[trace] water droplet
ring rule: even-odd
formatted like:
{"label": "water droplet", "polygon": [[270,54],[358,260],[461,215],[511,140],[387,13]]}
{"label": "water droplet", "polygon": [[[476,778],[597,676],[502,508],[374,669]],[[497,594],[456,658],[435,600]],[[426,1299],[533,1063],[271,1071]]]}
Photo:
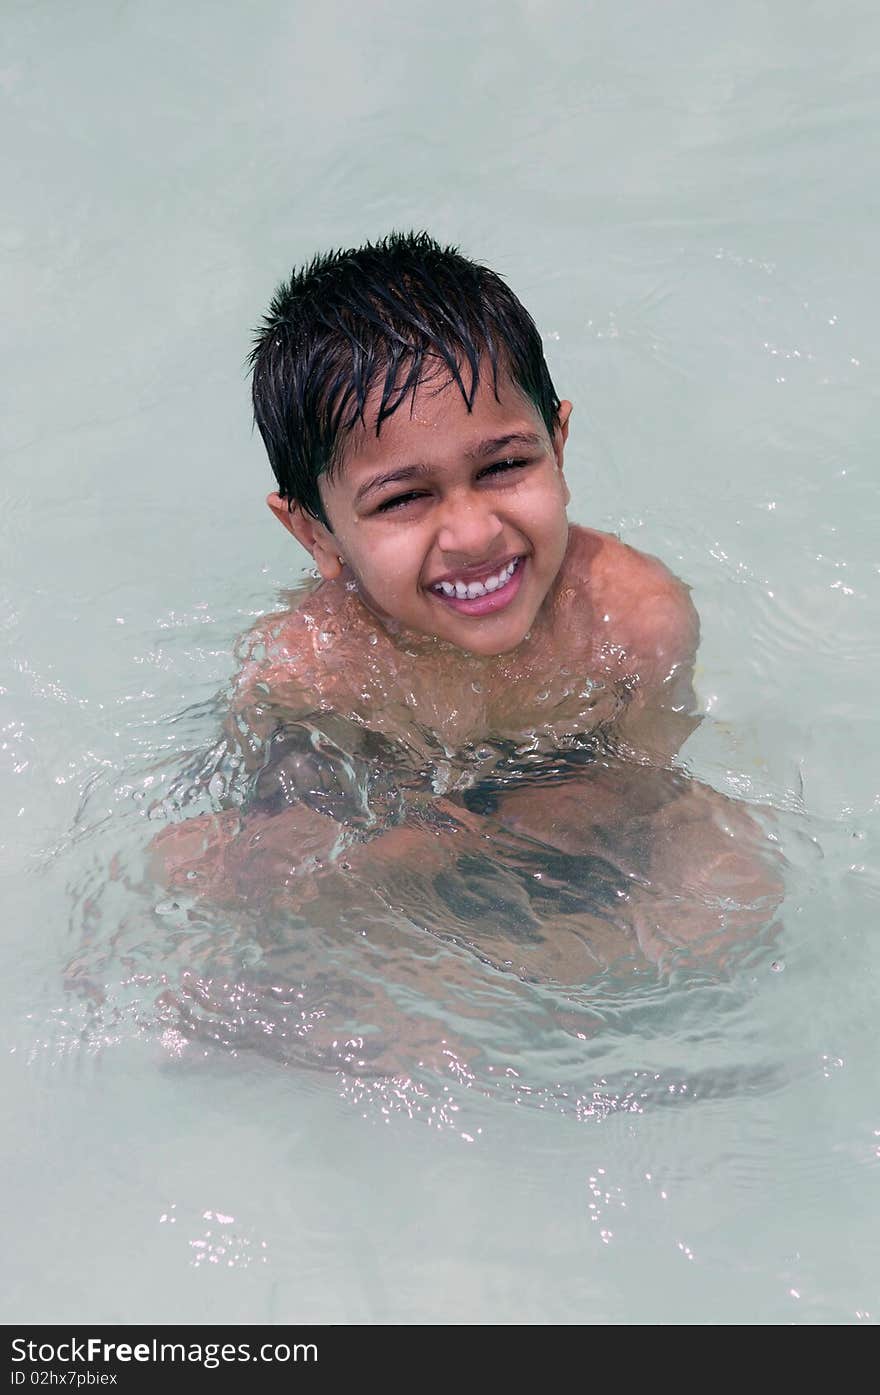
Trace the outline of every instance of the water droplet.
{"label": "water droplet", "polygon": [[208,786],[208,792],[212,798],[219,799],[223,794],[225,790],[225,781],[222,775],[218,772],[213,775]]}
{"label": "water droplet", "polygon": [[772,972],[779,973],[785,969],[785,964],[783,960],[779,959],[780,960],[774,960],[770,966]]}
{"label": "water droplet", "polygon": [[168,900],[157,903],[154,909],[157,914],[164,916],[173,914],[181,910],[180,903],[174,900]]}
{"label": "water droplet", "polygon": [[471,685],[472,689],[474,693],[478,694],[482,693],[483,689],[482,684],[474,680]]}
{"label": "water droplet", "polygon": [[375,632],[371,632],[368,636],[368,643],[374,647],[378,642],[378,637]]}

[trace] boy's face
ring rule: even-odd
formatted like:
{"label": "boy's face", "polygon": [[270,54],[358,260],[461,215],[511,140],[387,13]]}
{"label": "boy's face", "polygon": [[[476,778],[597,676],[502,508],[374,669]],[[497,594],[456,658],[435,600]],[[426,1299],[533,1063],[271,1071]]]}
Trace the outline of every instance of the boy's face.
{"label": "boy's face", "polygon": [[373,427],[353,431],[337,474],[321,481],[321,495],[333,532],[272,494],[269,506],[311,552],[324,578],[340,576],[343,559],[357,582],[365,604],[379,616],[421,633],[441,638],[466,651],[485,656],[513,651],[531,629],[560,569],[569,539],[566,512],[569,494],[563,475],[563,451],[571,405],[563,401],[553,440],[535,409],[500,372],[497,397],[483,375],[470,413],[456,384],[440,387],[429,379],[383,423],[378,438]]}

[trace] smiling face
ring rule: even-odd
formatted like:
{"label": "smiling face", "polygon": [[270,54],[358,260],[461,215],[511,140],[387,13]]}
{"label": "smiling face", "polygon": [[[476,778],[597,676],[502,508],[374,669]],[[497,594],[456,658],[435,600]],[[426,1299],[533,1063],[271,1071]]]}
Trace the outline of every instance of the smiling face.
{"label": "smiling face", "polygon": [[553,440],[534,406],[499,372],[498,396],[482,377],[470,413],[457,385],[428,381],[382,425],[382,430],[357,428],[347,442],[341,464],[331,479],[321,479],[321,496],[333,532],[274,493],[267,501],[275,514],[313,555],[324,579],[339,577],[344,563],[351,571],[365,604],[378,616],[415,632],[443,639],[466,651],[486,656],[515,650],[533,626],[559,572],[569,539],[566,507],[569,496],[562,469],[571,403],[562,402]]}

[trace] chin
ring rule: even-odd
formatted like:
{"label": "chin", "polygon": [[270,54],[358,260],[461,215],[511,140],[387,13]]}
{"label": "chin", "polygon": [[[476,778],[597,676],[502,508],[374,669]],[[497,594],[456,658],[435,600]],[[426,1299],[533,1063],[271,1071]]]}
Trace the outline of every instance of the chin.
{"label": "chin", "polygon": [[465,652],[484,658],[497,657],[513,652],[522,644],[528,632],[526,631],[514,637],[498,638],[492,641],[488,636],[481,642],[465,644],[458,640],[452,641]]}

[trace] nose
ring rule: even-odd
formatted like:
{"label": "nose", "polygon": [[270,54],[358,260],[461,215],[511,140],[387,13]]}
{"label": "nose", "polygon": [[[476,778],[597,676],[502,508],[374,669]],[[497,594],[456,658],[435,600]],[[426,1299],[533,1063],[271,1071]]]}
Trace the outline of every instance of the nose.
{"label": "nose", "polygon": [[442,552],[479,559],[485,558],[503,531],[503,524],[488,501],[471,495],[467,499],[451,497],[446,505],[437,534],[437,544]]}

